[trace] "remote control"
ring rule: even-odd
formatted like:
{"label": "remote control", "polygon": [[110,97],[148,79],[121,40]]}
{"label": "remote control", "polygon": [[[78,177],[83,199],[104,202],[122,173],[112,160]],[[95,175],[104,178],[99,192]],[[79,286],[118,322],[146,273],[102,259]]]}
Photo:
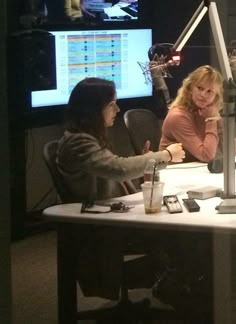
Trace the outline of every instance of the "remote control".
{"label": "remote control", "polygon": [[182,207],[179,201],[177,196],[175,195],[165,195],[167,196],[163,196],[164,206],[165,204],[167,208],[169,213],[179,213],[183,211]]}
{"label": "remote control", "polygon": [[189,212],[198,212],[200,209],[200,207],[194,199],[190,198],[186,199],[182,199],[183,201],[184,206],[186,207]]}

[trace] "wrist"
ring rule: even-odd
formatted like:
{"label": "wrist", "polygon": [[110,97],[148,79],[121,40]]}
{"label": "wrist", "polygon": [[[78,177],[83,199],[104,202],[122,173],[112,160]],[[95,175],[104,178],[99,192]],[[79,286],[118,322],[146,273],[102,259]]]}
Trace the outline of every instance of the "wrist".
{"label": "wrist", "polygon": [[166,151],[168,156],[168,162],[171,162],[173,158],[173,156],[170,150],[166,148],[164,151]]}
{"label": "wrist", "polygon": [[212,116],[214,117],[209,117],[205,119],[205,122],[211,122],[214,121],[212,122],[220,120],[221,117],[217,116]]}

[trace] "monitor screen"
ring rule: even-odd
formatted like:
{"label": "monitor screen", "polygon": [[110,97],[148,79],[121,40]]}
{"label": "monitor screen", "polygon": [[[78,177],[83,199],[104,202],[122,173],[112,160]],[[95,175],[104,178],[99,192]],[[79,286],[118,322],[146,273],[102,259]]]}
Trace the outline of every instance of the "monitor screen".
{"label": "monitor screen", "polygon": [[149,28],[141,29],[95,30],[65,31],[52,31],[51,33],[55,36],[56,66],[57,87],[53,90],[32,91],[31,96],[31,108],[50,107],[64,105],[68,102],[69,96],[73,88],[78,82],[87,77],[98,77],[113,80],[116,85],[118,99],[125,99],[132,98],[147,97],[152,95],[152,84],[146,84],[144,76],[138,62],[148,62],[148,50],[152,44],[152,30]]}
{"label": "monitor screen", "polygon": [[142,20],[142,11],[140,8],[140,4],[142,8],[141,0],[65,0],[22,0],[19,10],[19,22],[22,27],[27,28],[51,24],[76,24],[89,26],[91,24],[99,26],[111,23],[131,23],[135,24]]}
{"label": "monitor screen", "polygon": [[84,11],[83,16],[84,21],[91,21],[104,22],[127,21],[138,20],[139,14],[138,0],[109,1],[99,0],[83,0],[83,5],[86,11]]}

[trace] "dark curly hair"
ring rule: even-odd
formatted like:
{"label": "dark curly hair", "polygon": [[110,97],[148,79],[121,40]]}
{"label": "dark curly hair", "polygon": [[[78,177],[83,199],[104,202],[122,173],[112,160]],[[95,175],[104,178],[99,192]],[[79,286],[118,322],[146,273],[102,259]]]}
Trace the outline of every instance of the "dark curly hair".
{"label": "dark curly hair", "polygon": [[100,144],[105,145],[107,142],[106,130],[102,113],[103,109],[114,99],[116,92],[115,86],[114,82],[104,79],[93,77],[89,78],[86,78],[78,83],[74,88],[71,93],[66,111],[66,129],[72,133],[85,132],[90,134],[94,136],[99,139]]}

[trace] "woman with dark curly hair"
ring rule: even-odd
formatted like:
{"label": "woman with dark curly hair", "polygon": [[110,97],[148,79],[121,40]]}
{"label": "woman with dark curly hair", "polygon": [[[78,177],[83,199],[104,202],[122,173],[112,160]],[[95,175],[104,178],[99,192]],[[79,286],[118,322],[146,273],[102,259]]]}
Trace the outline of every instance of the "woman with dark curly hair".
{"label": "woman with dark curly hair", "polygon": [[[57,167],[63,178],[66,188],[71,195],[71,202],[81,202],[86,201],[93,202],[100,199],[106,199],[135,192],[135,188],[130,180],[141,177],[148,160],[152,158],[161,164],[165,164],[172,159],[173,162],[181,162],[185,154],[180,143],[174,144],[161,152],[148,152],[140,156],[121,157],[112,153],[107,137],[107,128],[112,126],[117,114],[120,110],[116,102],[116,91],[114,82],[98,78],[87,78],[78,83],[72,90],[66,112],[66,122],[64,136],[60,139],[57,155]],[[155,261],[159,252],[158,235],[150,231],[113,228],[101,224],[97,226],[80,226],[71,237],[75,239],[75,243],[78,248],[78,280],[85,296],[98,296],[113,299],[118,298],[122,274],[127,280],[127,284],[129,288],[152,286],[156,278],[157,265],[150,255],[155,255]],[[142,248],[142,254],[145,249],[148,256],[133,262],[123,263],[123,254],[129,244],[136,245],[137,241]],[[158,253],[154,253],[156,248]]]}
{"label": "woman with dark curly hair", "polygon": [[119,157],[111,152],[107,136],[107,128],[112,127],[117,114],[120,110],[116,102],[116,93],[115,84],[111,81],[98,78],[88,78],[83,80],[76,85],[71,93],[66,114],[66,130],[62,139],[61,139],[58,151],[58,168],[70,190],[76,197],[78,202],[84,199],[92,200],[107,199],[116,196],[121,196],[130,192],[133,186],[130,180],[141,177],[143,174],[146,164],[149,159],[153,158],[159,163],[166,163],[172,159],[172,162],[181,162],[185,154],[180,143],[168,146],[168,148],[160,152],[148,152],[143,155],[128,157]]}

